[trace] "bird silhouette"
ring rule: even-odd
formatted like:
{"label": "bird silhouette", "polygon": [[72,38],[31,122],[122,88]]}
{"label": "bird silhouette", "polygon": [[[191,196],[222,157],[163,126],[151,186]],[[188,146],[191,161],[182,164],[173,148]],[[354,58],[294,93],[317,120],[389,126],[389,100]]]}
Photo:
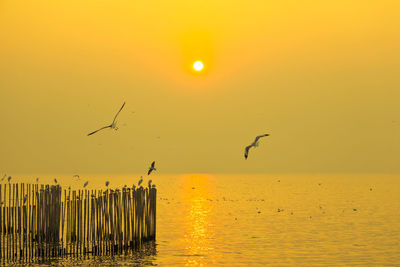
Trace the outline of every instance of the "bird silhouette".
{"label": "bird silhouette", "polygon": [[148,171],[148,175],[150,175],[151,172],[156,170],[155,165],[155,161],[153,161],[151,165],[151,166]]}
{"label": "bird silhouette", "polygon": [[120,109],[115,116],[111,124],[103,127],[99,129],[88,134],[88,136],[92,135],[104,129],[110,128],[111,129],[116,129],[114,130],[118,129],[116,127],[116,120],[119,114],[123,108],[125,104],[125,102],[124,102]]}
{"label": "bird silhouette", "polygon": [[258,147],[259,143],[259,139],[266,136],[269,136],[269,134],[262,134],[264,135],[260,135],[255,138],[254,142],[245,148],[245,151],[244,156],[246,160],[248,157],[248,155],[250,148],[254,147]]}

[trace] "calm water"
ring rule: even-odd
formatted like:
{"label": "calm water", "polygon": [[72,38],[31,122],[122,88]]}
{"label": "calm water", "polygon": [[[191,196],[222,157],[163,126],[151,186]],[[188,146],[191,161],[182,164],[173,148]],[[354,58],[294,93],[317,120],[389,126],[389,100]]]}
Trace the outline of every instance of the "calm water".
{"label": "calm water", "polygon": [[[134,255],[111,257],[67,259],[55,259],[41,264],[46,265],[100,265],[219,266],[310,266],[314,265],[331,266],[400,266],[400,176],[381,175],[278,175],[155,175],[151,177],[158,188],[157,219],[157,236],[156,244],[150,244],[142,251]],[[70,183],[76,188],[81,186],[85,180],[89,180],[89,189],[98,189],[104,185],[104,181],[110,180],[114,187],[137,183],[138,176],[83,176],[80,181]],[[15,181],[34,181],[34,177],[16,177]],[[75,180],[70,176],[56,176],[62,182]],[[54,176],[50,177],[40,176],[42,182],[50,182]]]}

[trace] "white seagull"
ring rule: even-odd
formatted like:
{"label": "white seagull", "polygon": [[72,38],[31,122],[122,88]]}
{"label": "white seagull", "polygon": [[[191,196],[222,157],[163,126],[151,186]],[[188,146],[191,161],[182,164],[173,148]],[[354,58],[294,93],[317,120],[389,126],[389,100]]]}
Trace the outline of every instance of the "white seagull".
{"label": "white seagull", "polygon": [[153,161],[151,165],[151,166],[148,171],[148,175],[150,175],[151,172],[156,170],[155,165],[155,161]]}
{"label": "white seagull", "polygon": [[269,134],[262,134],[264,135],[260,135],[255,138],[254,142],[245,148],[245,155],[244,153],[245,159],[247,159],[249,151],[251,147],[258,147],[259,143],[259,139],[266,136],[269,136]]}
{"label": "white seagull", "polygon": [[95,131],[88,134],[88,136],[89,136],[96,133],[97,132],[107,128],[114,129],[116,129],[116,121],[117,117],[123,108],[125,104],[125,101],[122,106],[115,116],[111,124],[107,126],[105,126]]}

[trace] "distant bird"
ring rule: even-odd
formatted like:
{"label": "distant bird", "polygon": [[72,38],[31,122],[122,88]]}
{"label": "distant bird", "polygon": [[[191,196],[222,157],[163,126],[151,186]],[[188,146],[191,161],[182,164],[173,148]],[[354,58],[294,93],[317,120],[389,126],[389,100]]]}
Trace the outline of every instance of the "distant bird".
{"label": "distant bird", "polygon": [[156,170],[155,165],[155,161],[153,161],[151,165],[151,166],[148,171],[148,175],[150,175],[151,172]]}
{"label": "distant bird", "polygon": [[2,181],[8,176],[6,174],[2,177],[1,181]]}
{"label": "distant bird", "polygon": [[355,208],[353,208],[353,211],[357,211],[357,209]]}
{"label": "distant bird", "polygon": [[10,175],[8,178],[8,182],[10,182],[12,178]]}
{"label": "distant bird", "polygon": [[88,181],[87,180],[84,184],[84,188],[85,187],[88,185]]}
{"label": "distant bird", "polygon": [[138,186],[140,186],[143,181],[142,175],[141,178],[138,183]]}
{"label": "distant bird", "polygon": [[36,182],[40,181],[39,180],[38,176],[36,179]]}
{"label": "distant bird", "polygon": [[108,128],[112,129],[116,129],[116,121],[117,117],[123,108],[125,104],[125,102],[124,102],[120,109],[115,116],[111,124],[107,126],[105,126],[95,131],[88,134],[88,136],[92,135],[104,129]]}
{"label": "distant bird", "polygon": [[259,143],[259,139],[266,136],[269,136],[269,134],[262,134],[264,135],[260,135],[255,138],[254,142],[245,148],[245,155],[244,153],[245,159],[247,159],[250,148],[254,147],[258,147]]}
{"label": "distant bird", "polygon": [[108,187],[110,182],[108,181],[105,182],[106,187]]}
{"label": "distant bird", "polygon": [[370,191],[372,191],[372,188],[370,188]]}
{"label": "distant bird", "polygon": [[54,178],[54,181],[57,185],[57,180],[58,179]]}
{"label": "distant bird", "polygon": [[152,180],[149,180],[148,183],[148,187],[151,188],[151,186]]}

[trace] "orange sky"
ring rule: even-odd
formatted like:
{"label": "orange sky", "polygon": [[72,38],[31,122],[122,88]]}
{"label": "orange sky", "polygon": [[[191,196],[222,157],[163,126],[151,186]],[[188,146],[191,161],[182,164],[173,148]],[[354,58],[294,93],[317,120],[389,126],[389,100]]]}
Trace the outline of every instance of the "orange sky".
{"label": "orange sky", "polygon": [[[102,173],[140,173],[155,159],[161,172],[170,173],[201,172],[258,172],[263,173],[286,172],[380,172],[399,173],[400,143],[400,67],[400,23],[398,1],[238,1],[164,1],[156,4],[145,1],[0,1],[0,118],[2,125],[0,133],[0,172],[53,173],[97,172]],[[119,117],[119,131],[107,131],[88,137],[87,133],[108,123],[125,100],[127,105]],[[250,155],[246,162],[243,157],[243,150],[256,136],[265,132],[270,133]],[[196,74],[191,67],[195,60],[203,60],[206,69]]]}

